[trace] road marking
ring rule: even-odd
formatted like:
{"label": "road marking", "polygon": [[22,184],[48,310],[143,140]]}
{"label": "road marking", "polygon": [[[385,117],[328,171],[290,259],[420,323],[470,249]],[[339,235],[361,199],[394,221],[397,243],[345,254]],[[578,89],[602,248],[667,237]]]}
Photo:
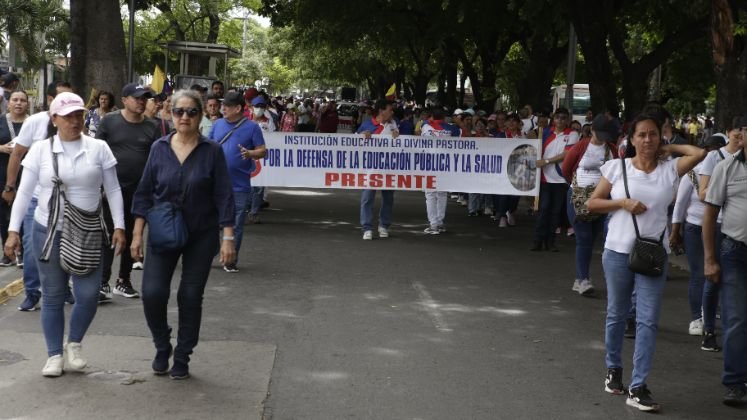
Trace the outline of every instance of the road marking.
{"label": "road marking", "polygon": [[0,304],[7,302],[10,298],[19,295],[23,290],[23,278],[15,280],[6,286],[0,289]]}
{"label": "road marking", "polygon": [[440,305],[434,301],[430,294],[422,283],[418,282],[414,282],[413,287],[416,291],[418,295],[418,303],[427,313],[437,330],[441,332],[449,332],[453,331],[448,325],[439,309]]}

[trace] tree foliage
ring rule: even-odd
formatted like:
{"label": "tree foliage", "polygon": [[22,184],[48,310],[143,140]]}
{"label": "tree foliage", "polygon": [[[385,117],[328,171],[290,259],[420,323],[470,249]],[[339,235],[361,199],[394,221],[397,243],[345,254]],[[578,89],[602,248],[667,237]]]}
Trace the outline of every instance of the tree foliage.
{"label": "tree foliage", "polygon": [[[68,13],[63,9],[61,0],[0,0],[0,24],[0,51],[8,48],[8,41],[12,41],[16,48],[16,51],[22,54],[25,62],[31,68],[38,68],[45,59],[44,52],[49,46],[56,51],[61,51],[61,46],[67,39],[62,28],[69,23]],[[48,43],[42,42],[46,35]],[[7,39],[1,35],[7,33]]]}

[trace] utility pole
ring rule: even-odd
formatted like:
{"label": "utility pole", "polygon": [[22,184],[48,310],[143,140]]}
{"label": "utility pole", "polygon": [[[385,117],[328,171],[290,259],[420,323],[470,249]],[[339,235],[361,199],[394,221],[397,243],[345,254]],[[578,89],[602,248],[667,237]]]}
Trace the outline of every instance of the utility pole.
{"label": "utility pole", "polygon": [[134,28],[135,22],[134,18],[135,10],[135,4],[134,0],[129,0],[129,30],[128,53],[128,62],[127,79],[128,83],[133,82],[133,62],[134,40]]}
{"label": "utility pole", "polygon": [[573,96],[574,98],[573,86],[575,82],[576,61],[577,49],[577,38],[573,24],[570,24],[567,63],[567,76],[565,96],[565,106],[569,111],[572,117],[573,113]]}

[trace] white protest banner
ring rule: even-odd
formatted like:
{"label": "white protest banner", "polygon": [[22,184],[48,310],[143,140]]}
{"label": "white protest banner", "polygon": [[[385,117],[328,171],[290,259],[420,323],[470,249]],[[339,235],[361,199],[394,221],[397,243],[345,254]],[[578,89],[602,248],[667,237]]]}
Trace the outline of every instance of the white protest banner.
{"label": "white protest banner", "polygon": [[511,195],[538,195],[539,179],[535,164],[538,154],[539,140],[517,139],[400,136],[396,138],[375,135],[368,139],[356,134],[335,134],[274,132],[264,134],[268,155],[257,162],[257,168],[252,176],[252,186],[267,186],[356,189],[428,190]]}

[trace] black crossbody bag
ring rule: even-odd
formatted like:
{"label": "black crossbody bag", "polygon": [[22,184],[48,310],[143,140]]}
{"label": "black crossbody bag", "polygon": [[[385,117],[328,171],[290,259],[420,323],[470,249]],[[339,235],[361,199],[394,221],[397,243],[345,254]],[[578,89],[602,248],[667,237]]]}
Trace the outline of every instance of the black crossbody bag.
{"label": "black crossbody bag", "polygon": [[[636,216],[631,213],[636,233],[636,239],[630,252],[628,266],[630,270],[636,273],[652,277],[658,277],[664,274],[665,265],[667,256],[666,251],[663,245],[663,238],[667,228],[662,233],[659,239],[642,238],[640,234]],[[621,157],[622,170],[626,196],[630,199],[626,169],[625,159]]]}

